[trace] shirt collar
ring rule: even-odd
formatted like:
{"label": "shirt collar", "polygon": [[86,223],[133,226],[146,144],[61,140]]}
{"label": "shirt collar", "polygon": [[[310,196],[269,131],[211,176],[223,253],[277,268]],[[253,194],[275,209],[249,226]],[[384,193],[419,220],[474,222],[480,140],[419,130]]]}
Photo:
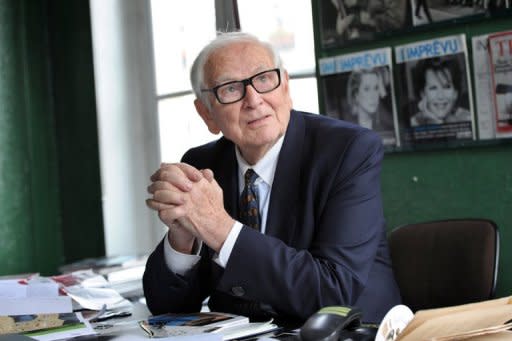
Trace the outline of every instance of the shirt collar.
{"label": "shirt collar", "polygon": [[278,158],[284,139],[284,135],[277,140],[277,141],[265,155],[254,165],[249,165],[243,158],[238,148],[239,147],[235,148],[237,161],[238,163],[239,179],[242,179],[242,185],[243,183],[244,175],[248,168],[252,168],[258,175],[261,180],[265,182],[268,186],[272,187],[272,185],[277,165]]}

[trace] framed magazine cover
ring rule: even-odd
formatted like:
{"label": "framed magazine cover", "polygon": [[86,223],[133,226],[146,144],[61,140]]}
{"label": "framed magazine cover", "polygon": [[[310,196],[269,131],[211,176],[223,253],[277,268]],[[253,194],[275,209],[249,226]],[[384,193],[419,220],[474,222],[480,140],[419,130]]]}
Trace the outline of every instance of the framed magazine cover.
{"label": "framed magazine cover", "polygon": [[[492,0],[481,1],[454,0],[410,0],[411,11],[410,14],[413,26],[419,26],[441,22],[454,21],[458,21],[463,18],[466,19],[482,17],[493,8]],[[505,1],[501,2],[505,5]]]}
{"label": "framed magazine cover", "polygon": [[[499,138],[512,137],[512,131],[506,131],[506,129],[497,129],[497,125],[499,116],[497,111],[499,107],[506,108],[506,103],[500,102],[507,98],[506,94],[501,94],[497,92],[491,72],[492,68],[489,47],[489,36],[508,32],[512,34],[512,30],[502,32],[494,32],[472,37],[472,49],[473,75],[476,104],[476,121],[478,129],[478,136],[479,140],[489,140]],[[506,78],[501,81],[505,84]]]}
{"label": "framed magazine cover", "polygon": [[319,27],[320,45],[322,49],[346,46],[355,42],[370,41],[382,35],[385,35],[411,26],[408,0],[318,0],[317,2],[317,8]]}
{"label": "framed magazine cover", "polygon": [[469,71],[465,34],[420,41],[395,47],[395,55],[398,66],[400,86],[399,108],[400,116],[400,133],[404,144],[413,144],[475,139],[474,116],[472,101],[471,82]]}
{"label": "framed magazine cover", "polygon": [[393,81],[392,73],[391,48],[383,48],[325,58],[320,60],[320,72],[324,98],[325,114],[331,117],[354,123],[377,132],[381,137],[385,146],[399,146],[400,142],[398,135],[398,130]]}
{"label": "framed magazine cover", "polygon": [[508,31],[489,35],[488,39],[489,49],[488,47],[490,65],[492,97],[494,103],[495,115],[495,125],[496,133],[512,133],[512,32]]}

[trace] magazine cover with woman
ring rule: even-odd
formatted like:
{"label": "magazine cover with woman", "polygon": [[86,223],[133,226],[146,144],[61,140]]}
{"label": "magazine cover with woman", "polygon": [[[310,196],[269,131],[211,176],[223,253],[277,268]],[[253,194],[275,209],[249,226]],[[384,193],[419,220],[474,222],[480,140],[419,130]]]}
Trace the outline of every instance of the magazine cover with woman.
{"label": "magazine cover with woman", "polygon": [[421,41],[395,47],[395,54],[400,84],[400,96],[399,100],[401,133],[403,144],[412,144],[475,139],[474,115],[472,103],[471,80],[469,73],[465,34],[461,34]]}
{"label": "magazine cover with woman", "polygon": [[383,48],[342,55],[329,58],[324,58],[319,61],[320,76],[324,91],[325,112],[328,116],[348,121],[378,132],[383,140],[383,144],[387,146],[399,146],[397,119],[395,107],[392,71],[391,48]]}

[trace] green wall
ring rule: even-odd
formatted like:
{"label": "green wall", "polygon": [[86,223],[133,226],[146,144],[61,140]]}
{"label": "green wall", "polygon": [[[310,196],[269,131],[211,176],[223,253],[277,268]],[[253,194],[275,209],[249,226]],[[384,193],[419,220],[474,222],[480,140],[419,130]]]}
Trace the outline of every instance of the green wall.
{"label": "green wall", "polygon": [[39,272],[43,274],[55,274],[59,265],[77,259],[104,254],[99,167],[89,11],[89,1],[56,1],[0,0],[0,275],[27,272]]}

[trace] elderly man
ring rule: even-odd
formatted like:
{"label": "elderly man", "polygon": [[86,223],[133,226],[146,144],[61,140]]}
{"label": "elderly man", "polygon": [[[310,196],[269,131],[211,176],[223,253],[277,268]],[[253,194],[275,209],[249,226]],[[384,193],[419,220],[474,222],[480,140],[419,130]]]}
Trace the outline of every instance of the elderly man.
{"label": "elderly man", "polygon": [[219,140],[189,150],[182,158],[182,163],[164,164],[152,176],[147,205],[158,212],[159,217],[168,227],[168,233],[148,259],[143,281],[146,300],[151,313],[198,311],[207,296],[211,310],[241,314],[257,319],[275,317],[300,323],[324,305],[352,305],[362,309],[364,322],[379,322],[391,307],[401,302],[393,274],[387,245],[380,190],[380,173],[383,151],[380,137],[369,130],[338,120],[293,110],[289,90],[288,75],[273,47],[250,35],[238,32],[221,34],[202,50],[192,66],[191,83],[197,98],[193,104],[211,133],[224,135]]}

